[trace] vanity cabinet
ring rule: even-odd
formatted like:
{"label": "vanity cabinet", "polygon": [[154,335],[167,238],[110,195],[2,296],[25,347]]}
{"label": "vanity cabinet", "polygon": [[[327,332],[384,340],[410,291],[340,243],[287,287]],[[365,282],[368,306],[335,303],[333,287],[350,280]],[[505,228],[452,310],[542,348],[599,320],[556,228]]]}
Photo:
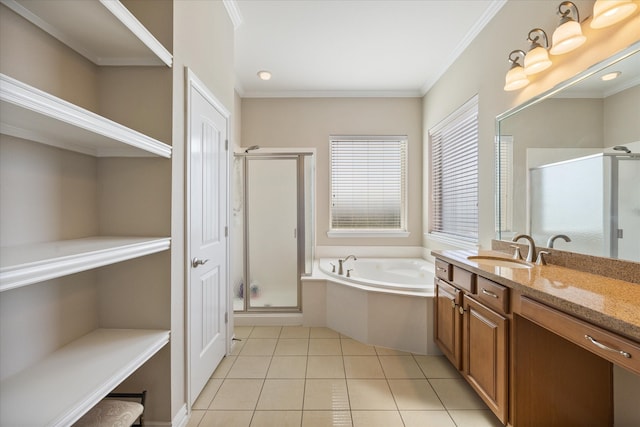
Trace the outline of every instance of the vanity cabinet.
{"label": "vanity cabinet", "polygon": [[458,309],[461,305],[461,291],[447,283],[441,280],[436,280],[435,329],[435,340],[442,352],[457,369],[461,370],[461,343],[461,335],[460,314]]}
{"label": "vanity cabinet", "polygon": [[485,306],[469,295],[464,295],[464,311],[462,325],[462,341],[463,367],[462,371],[466,379],[495,414],[502,422],[506,422],[508,408],[507,404],[508,378],[508,331],[509,319]]}
{"label": "vanity cabinet", "polygon": [[[158,67],[171,82],[171,55],[119,1],[39,2],[8,0],[0,4],[2,23],[16,48],[2,54],[0,81],[0,124],[2,220],[0,263],[0,360],[0,425],[70,426],[117,386],[131,379],[135,391],[148,390],[148,405],[165,408],[170,405],[170,271],[167,266],[171,244],[171,223],[154,219],[169,217],[170,206],[160,194],[170,194],[172,147],[159,139],[107,117],[120,115],[132,122],[144,122],[143,114],[161,121],[171,116],[171,110],[137,111],[146,98],[171,89],[140,85],[129,94],[123,84],[111,88],[108,77],[145,80],[144,72],[156,76]],[[152,412],[152,419],[160,421],[164,415]],[[80,73],[72,77],[65,65]],[[64,98],[82,100],[83,107]],[[118,67],[102,70],[103,64]]]}
{"label": "vanity cabinet", "polygon": [[502,422],[506,423],[508,414],[508,348],[509,320],[505,314],[509,296],[508,289],[478,276],[457,266],[449,265],[438,259],[436,266],[435,340],[444,354],[463,376]]}
{"label": "vanity cabinet", "polygon": [[[617,387],[614,397],[614,364],[636,375],[640,374],[640,345],[626,329],[634,330],[635,315],[627,316],[627,308],[636,306],[637,285],[554,266],[515,270],[509,268],[467,265],[468,257],[478,252],[460,251],[447,251],[442,254],[437,251],[435,323],[437,345],[503,424],[516,427],[559,426],[614,426],[614,414],[631,417],[631,422],[617,418],[616,422],[635,426],[637,418],[627,411],[637,409]],[[609,315],[607,322],[590,319],[588,311],[593,305],[593,300],[571,301],[575,295],[594,298],[597,307],[604,300],[606,305],[594,319]],[[556,285],[568,284],[550,289],[545,288],[550,282]],[[616,285],[616,295],[607,284]]]}

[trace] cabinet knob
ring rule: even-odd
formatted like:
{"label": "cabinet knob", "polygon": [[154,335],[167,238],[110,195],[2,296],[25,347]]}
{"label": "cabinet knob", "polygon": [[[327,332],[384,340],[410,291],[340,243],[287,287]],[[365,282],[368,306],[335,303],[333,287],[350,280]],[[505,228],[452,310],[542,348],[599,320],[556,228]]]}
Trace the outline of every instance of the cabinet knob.
{"label": "cabinet knob", "polygon": [[203,265],[209,261],[209,259],[203,260],[200,259],[196,257],[191,261],[191,264],[193,268],[197,268],[198,266]]}
{"label": "cabinet knob", "polygon": [[466,310],[461,306],[459,306],[459,312],[461,315],[465,315],[464,314]]}
{"label": "cabinet knob", "polygon": [[455,300],[452,299],[451,302],[451,307],[454,308],[456,307],[456,303]]}

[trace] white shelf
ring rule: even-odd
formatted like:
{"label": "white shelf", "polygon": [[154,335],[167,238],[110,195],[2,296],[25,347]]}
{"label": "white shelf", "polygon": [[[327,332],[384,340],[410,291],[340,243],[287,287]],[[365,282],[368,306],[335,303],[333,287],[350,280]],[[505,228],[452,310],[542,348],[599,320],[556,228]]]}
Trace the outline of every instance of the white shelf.
{"label": "white shelf", "polygon": [[0,248],[0,292],[67,275],[147,255],[166,250],[170,248],[170,238],[108,237],[93,237],[78,239]]}
{"label": "white shelf", "polygon": [[161,65],[172,66],[172,54],[117,0],[59,0],[53,1],[31,0],[1,0],[2,3],[17,13],[94,63],[101,66],[154,66]]}
{"label": "white shelf", "polygon": [[67,426],[76,421],[119,384],[169,342],[169,331],[155,330],[115,329],[97,329],[60,349],[26,370],[0,382],[0,426]]}
{"label": "white shelf", "polygon": [[26,84],[4,74],[0,74],[0,133],[98,157],[121,156],[133,157],[140,156],[158,156],[171,158],[171,150],[170,146],[136,131]]}

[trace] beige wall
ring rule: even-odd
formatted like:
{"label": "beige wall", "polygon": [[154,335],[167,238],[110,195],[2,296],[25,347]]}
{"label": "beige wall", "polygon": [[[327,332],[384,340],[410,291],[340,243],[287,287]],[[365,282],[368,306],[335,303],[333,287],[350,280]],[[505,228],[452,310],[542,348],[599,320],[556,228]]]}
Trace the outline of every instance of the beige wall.
{"label": "beige wall", "polygon": [[0,5],[0,72],[87,109],[95,112],[97,108],[97,67],[86,59],[36,27],[16,14],[4,5]]}
{"label": "beige wall", "polygon": [[604,146],[608,147],[616,145],[624,145],[633,142],[640,142],[640,123],[638,111],[640,108],[640,84],[634,87],[606,98],[604,101]]}
{"label": "beige wall", "polygon": [[[480,182],[479,197],[480,225],[479,236],[481,246],[488,247],[494,235],[494,158],[495,117],[530,98],[551,88],[557,84],[630,45],[640,38],[640,14],[636,13],[633,17],[613,27],[594,31],[585,23],[582,27],[587,39],[586,43],[576,51],[560,56],[552,56],[553,66],[539,76],[533,76],[529,86],[519,91],[507,92],[503,90],[505,75],[508,69],[508,53],[515,49],[528,50],[526,39],[529,30],[538,27],[543,28],[550,37],[558,22],[557,3],[546,1],[509,0],[493,19],[424,97],[423,106],[424,138],[426,143],[428,130],[474,95],[479,94],[479,176]],[[582,19],[592,14],[593,1],[588,0],[574,2],[580,10]],[[424,188],[429,189],[428,150],[424,149]],[[424,245],[428,250],[447,247],[425,236]],[[428,212],[428,197],[424,197],[424,212]],[[424,215],[424,230],[428,232],[428,218]]]}
{"label": "beige wall", "polygon": [[[316,244],[334,246],[420,246],[422,231],[421,221],[422,213],[421,199],[422,189],[422,139],[421,100],[417,98],[289,98],[254,99],[242,99],[242,146],[258,145],[262,147],[312,147],[317,149],[316,168]],[[328,238],[326,234],[329,228],[329,135],[407,135],[409,139],[408,220],[409,238]]]}

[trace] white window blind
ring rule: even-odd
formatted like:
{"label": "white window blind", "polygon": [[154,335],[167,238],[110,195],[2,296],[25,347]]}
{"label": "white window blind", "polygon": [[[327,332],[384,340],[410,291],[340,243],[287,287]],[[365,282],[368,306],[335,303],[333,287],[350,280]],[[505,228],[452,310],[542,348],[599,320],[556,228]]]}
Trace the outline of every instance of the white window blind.
{"label": "white window blind", "polygon": [[478,239],[478,103],[477,95],[429,131],[431,151],[431,200],[430,233],[435,236],[470,243],[477,243]]}
{"label": "white window blind", "polygon": [[406,230],[406,197],[407,137],[332,137],[330,141],[331,187],[331,230]]}
{"label": "white window blind", "polygon": [[496,181],[495,185],[496,193],[499,195],[496,200],[498,204],[496,212],[499,212],[496,216],[496,230],[502,232],[512,232],[513,204],[513,136],[509,135],[500,135],[496,142],[495,155],[496,153],[495,163],[497,166]]}

